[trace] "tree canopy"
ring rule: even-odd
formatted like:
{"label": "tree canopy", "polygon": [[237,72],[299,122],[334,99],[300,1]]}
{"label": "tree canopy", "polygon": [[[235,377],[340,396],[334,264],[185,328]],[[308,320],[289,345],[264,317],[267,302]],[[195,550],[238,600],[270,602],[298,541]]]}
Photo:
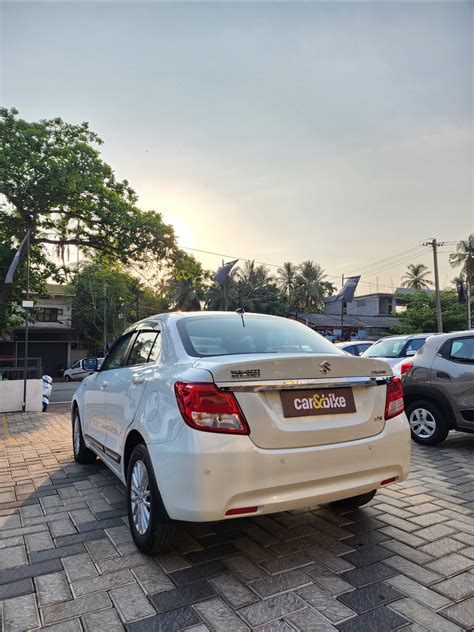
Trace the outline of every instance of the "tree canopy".
{"label": "tree canopy", "polygon": [[417,264],[412,264],[407,265],[407,271],[402,278],[402,286],[416,290],[425,290],[434,284],[429,278],[431,274],[427,266],[421,263]]}
{"label": "tree canopy", "polygon": [[[0,230],[10,235],[10,253],[4,256],[2,265],[10,259],[29,228],[31,232],[32,260],[40,269],[48,262],[48,271],[58,281],[64,280],[64,268],[61,264],[61,256],[70,245],[80,247],[82,252],[99,259],[105,263],[139,261],[141,265],[168,259],[176,249],[175,235],[172,226],[165,224],[160,213],[150,210],[145,212],[139,208],[137,195],[126,180],[118,180],[110,166],[101,159],[99,150],[102,140],[84,123],[76,125],[67,123],[58,118],[36,122],[28,122],[18,117],[18,110],[0,108]],[[45,245],[53,246],[59,258],[50,255]]]}
{"label": "tree canopy", "polygon": [[[434,294],[420,293],[407,297],[407,308],[405,312],[398,313],[397,316],[401,322],[401,325],[393,328],[392,333],[405,334],[427,332],[437,332],[436,299]],[[443,316],[443,329],[447,332],[466,329],[467,323],[467,318],[466,305],[458,303],[457,293],[453,290],[445,290],[440,292],[441,300],[441,305]]]}

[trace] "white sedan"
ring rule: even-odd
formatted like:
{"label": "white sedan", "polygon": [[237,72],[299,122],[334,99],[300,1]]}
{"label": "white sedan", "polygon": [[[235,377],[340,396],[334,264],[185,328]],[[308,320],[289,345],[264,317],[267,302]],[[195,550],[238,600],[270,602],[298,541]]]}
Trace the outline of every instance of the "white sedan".
{"label": "white sedan", "polygon": [[311,329],[292,320],[266,315],[217,312],[163,314],[151,317],[130,327],[113,345],[100,370],[85,378],[74,395],[72,406],[73,444],[76,462],[91,463],[98,456],[127,486],[129,523],[137,548],[152,554],[172,548],[177,521],[212,521],[284,511],[309,505],[332,502],[355,508],[370,501],[380,487],[406,479],[410,462],[410,429],[404,413],[401,381],[392,377],[390,368],[384,361],[348,356]]}

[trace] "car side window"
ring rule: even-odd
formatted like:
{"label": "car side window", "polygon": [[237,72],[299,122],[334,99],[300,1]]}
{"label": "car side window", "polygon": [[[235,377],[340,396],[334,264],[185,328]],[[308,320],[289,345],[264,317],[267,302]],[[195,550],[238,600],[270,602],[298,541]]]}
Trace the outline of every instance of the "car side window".
{"label": "car side window", "polygon": [[474,338],[464,338],[451,341],[451,347],[449,357],[450,360],[458,362],[470,363],[474,363]]}
{"label": "car side window", "polygon": [[149,355],[148,362],[153,363],[157,362],[159,358],[161,352],[161,348],[162,344],[161,345],[162,338],[160,334],[160,332],[158,332],[157,337],[156,337],[152,348]]}
{"label": "car side window", "polygon": [[74,368],[79,368],[80,364],[80,361],[76,361],[72,366],[71,368],[76,369]]}
{"label": "car side window", "polygon": [[127,366],[131,366],[144,364],[150,361],[149,359],[150,355],[154,348],[156,339],[160,335],[155,331],[145,331],[138,334],[134,342],[127,362]]}
{"label": "car side window", "polygon": [[112,347],[106,357],[101,367],[101,371],[104,371],[118,368],[124,365],[130,341],[135,332],[131,332],[126,334],[117,340]]}
{"label": "car side window", "polygon": [[423,338],[419,338],[421,339],[414,339],[410,340],[405,350],[405,355],[409,355],[411,353],[412,355],[418,351],[424,344],[426,340]]}

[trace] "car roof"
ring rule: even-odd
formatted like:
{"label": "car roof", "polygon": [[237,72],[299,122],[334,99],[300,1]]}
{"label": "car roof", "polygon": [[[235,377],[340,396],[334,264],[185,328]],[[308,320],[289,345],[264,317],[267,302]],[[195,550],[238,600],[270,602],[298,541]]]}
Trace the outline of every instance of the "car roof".
{"label": "car roof", "polygon": [[408,340],[418,338],[426,338],[435,335],[439,335],[437,334],[432,332],[430,333],[419,333],[403,335],[399,335],[387,336],[380,339],[376,341],[379,342],[386,340]]}
{"label": "car roof", "polygon": [[[241,315],[234,311],[196,311],[184,312],[176,311],[153,315],[139,321],[138,321],[127,328],[126,332],[147,327],[153,327],[159,322],[167,321],[174,322],[185,319],[201,318],[204,316],[212,318],[221,317],[224,315],[240,318]],[[281,320],[283,317],[273,315],[248,312],[244,312],[243,316],[246,318],[258,319],[262,318],[269,319],[276,319]]]}

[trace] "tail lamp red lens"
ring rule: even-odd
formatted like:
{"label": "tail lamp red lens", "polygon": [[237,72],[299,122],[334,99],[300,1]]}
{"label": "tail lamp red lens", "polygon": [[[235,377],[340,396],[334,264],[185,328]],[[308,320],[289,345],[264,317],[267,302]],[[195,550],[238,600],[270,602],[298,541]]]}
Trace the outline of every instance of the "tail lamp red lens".
{"label": "tail lamp red lens", "polygon": [[385,419],[388,420],[398,415],[404,411],[404,406],[402,382],[398,377],[394,377],[391,382],[387,386],[386,402],[385,411]]}
{"label": "tail lamp red lens", "polygon": [[403,375],[409,371],[413,368],[413,363],[409,361],[405,361],[407,362],[403,362],[400,366],[400,374]]}
{"label": "tail lamp red lens", "polygon": [[239,515],[252,513],[256,513],[258,511],[258,507],[247,507],[243,508],[233,508],[226,511],[225,514],[226,516]]}
{"label": "tail lamp red lens", "polygon": [[382,481],[381,481],[380,485],[384,486],[387,485],[397,482],[399,479],[398,475],[393,477],[389,478]]}
{"label": "tail lamp red lens", "polygon": [[248,435],[250,430],[246,420],[233,394],[221,391],[213,384],[201,383],[189,383],[177,382],[175,386],[175,392],[179,408],[185,422],[191,427],[197,430],[233,434]]}

